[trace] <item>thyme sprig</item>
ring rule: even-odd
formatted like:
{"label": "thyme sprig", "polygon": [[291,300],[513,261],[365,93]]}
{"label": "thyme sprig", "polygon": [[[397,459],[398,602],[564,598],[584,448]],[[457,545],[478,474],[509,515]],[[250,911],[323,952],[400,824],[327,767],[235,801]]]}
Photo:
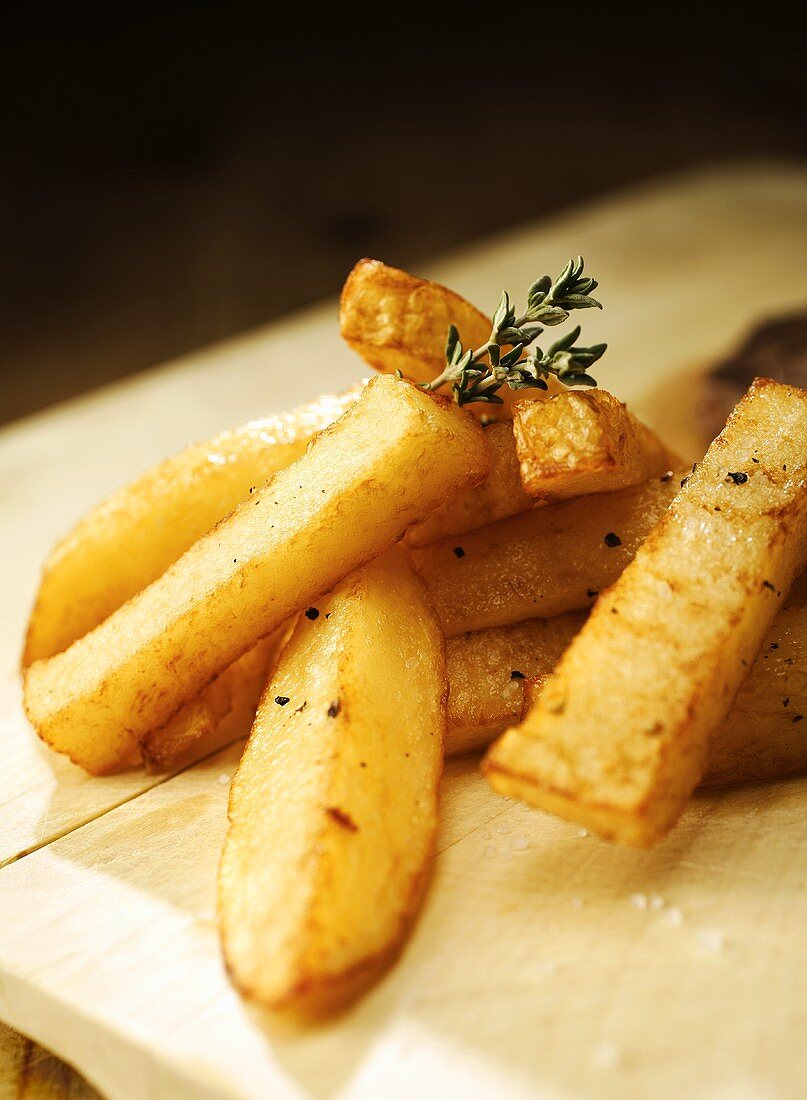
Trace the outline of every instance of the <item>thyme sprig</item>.
{"label": "thyme sprig", "polygon": [[455,325],[449,327],[445,350],[446,366],[442,373],[423,387],[432,391],[449,384],[458,405],[474,402],[504,403],[497,392],[504,384],[515,390],[529,388],[548,389],[546,378],[551,375],[567,386],[597,386],[596,381],[587,371],[605,352],[607,345],[575,346],[580,334],[579,325],[555,342],[545,352],[534,342],[546,329],[566,322],[572,310],[603,307],[591,294],[597,287],[597,281],[584,275],[584,259],[570,260],[555,281],[545,274],[529,287],[525,312],[518,317],[507,292],[503,292],[494,316],[489,340],[477,350],[464,349]]}

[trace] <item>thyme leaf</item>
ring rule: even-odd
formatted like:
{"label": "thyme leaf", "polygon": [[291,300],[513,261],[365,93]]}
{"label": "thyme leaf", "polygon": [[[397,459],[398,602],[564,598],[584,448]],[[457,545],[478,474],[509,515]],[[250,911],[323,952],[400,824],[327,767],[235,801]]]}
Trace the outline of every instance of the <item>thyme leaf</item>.
{"label": "thyme leaf", "polygon": [[519,316],[507,292],[503,292],[493,317],[491,333],[487,342],[476,350],[464,348],[455,325],[449,327],[445,349],[446,368],[434,379],[423,387],[433,391],[449,385],[457,404],[480,403],[503,404],[498,392],[505,385],[514,390],[530,388],[544,390],[548,389],[547,378],[553,376],[566,386],[596,386],[597,382],[587,370],[604,355],[607,345],[577,346],[580,325],[551,344],[545,353],[535,342],[545,330],[565,322],[573,310],[603,307],[592,295],[598,284],[596,280],[584,275],[584,259],[579,257],[569,261],[554,281],[549,275],[542,276],[529,287],[525,311]]}

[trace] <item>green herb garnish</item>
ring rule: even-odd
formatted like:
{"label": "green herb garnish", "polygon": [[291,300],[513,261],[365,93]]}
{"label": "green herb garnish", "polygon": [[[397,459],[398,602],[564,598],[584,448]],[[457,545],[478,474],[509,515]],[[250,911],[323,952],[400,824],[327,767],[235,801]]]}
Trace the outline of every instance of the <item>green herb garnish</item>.
{"label": "green herb garnish", "polygon": [[591,296],[598,284],[594,279],[584,276],[584,259],[570,260],[554,282],[549,275],[542,276],[528,290],[526,312],[517,317],[507,292],[503,293],[494,317],[490,338],[486,344],[476,350],[464,350],[455,325],[449,328],[445,350],[446,366],[442,373],[423,387],[432,391],[449,384],[458,405],[474,402],[504,403],[497,392],[504,384],[515,390],[529,388],[548,389],[546,378],[551,375],[567,386],[597,386],[596,380],[588,374],[588,368],[603,356],[607,344],[578,347],[574,345],[580,334],[580,325],[551,345],[546,353],[534,343],[546,328],[562,324],[574,309],[602,308],[601,303]]}

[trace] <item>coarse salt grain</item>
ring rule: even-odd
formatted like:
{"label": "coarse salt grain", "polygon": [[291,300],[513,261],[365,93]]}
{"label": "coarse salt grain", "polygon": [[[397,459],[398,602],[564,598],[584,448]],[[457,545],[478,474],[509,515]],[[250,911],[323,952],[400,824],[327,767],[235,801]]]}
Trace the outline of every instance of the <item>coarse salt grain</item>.
{"label": "coarse salt grain", "polygon": [[619,1047],[614,1043],[610,1041],[604,1041],[597,1044],[592,1053],[592,1059],[593,1063],[597,1068],[608,1069],[613,1069],[618,1067],[622,1061],[622,1053]]}
{"label": "coarse salt grain", "polygon": [[630,898],[630,902],[632,906],[638,910],[645,911],[648,906],[648,900],[647,895],[641,892],[631,894]]}
{"label": "coarse salt grain", "polygon": [[683,923],[684,918],[682,910],[677,906],[672,906],[664,910],[661,916],[661,920],[667,925],[673,927],[680,927]]}
{"label": "coarse salt grain", "polygon": [[657,912],[663,910],[666,905],[666,900],[662,895],[656,894],[651,894],[649,900],[649,906],[651,910]]}
{"label": "coarse salt grain", "polygon": [[511,840],[510,845],[512,849],[519,851],[526,850],[529,846],[527,838],[522,835],[516,835]]}
{"label": "coarse salt grain", "polygon": [[698,930],[696,937],[696,943],[699,951],[704,955],[715,956],[719,955],[723,952],[725,945],[725,941],[723,933],[719,928],[705,928]]}
{"label": "coarse salt grain", "polygon": [[579,838],[585,838],[589,836],[588,830],[584,828],[577,829],[576,836]]}
{"label": "coarse salt grain", "polygon": [[232,778],[226,773],[221,773],[217,778],[217,782],[222,785],[229,784]]}

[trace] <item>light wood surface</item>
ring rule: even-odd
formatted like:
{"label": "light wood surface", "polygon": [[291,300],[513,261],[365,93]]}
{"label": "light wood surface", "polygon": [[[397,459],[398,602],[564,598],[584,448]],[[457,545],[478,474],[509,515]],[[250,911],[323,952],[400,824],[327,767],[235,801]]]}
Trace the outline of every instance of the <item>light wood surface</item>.
{"label": "light wood surface", "polygon": [[[22,631],[40,563],[53,539],[102,493],[189,440],[343,386],[361,375],[361,367],[339,343],[332,304],[25,422],[0,434],[0,501],[4,522],[0,569],[0,808],[0,1017],[76,1065],[109,1097],[446,1097],[795,1097],[803,1095],[807,1059],[801,1038],[807,1019],[803,983],[807,960],[807,832],[802,828],[807,781],[698,798],[670,840],[653,854],[620,851],[494,795],[477,775],[475,760],[451,764],[444,784],[442,833],[428,902],[403,960],[369,995],[341,1017],[312,1029],[263,1017],[237,998],[222,972],[213,919],[214,875],[225,822],[227,779],[236,764],[237,746],[157,785],[139,774],[90,781],[36,743],[20,712],[17,666]],[[728,346],[760,314],[807,300],[807,171],[774,165],[713,171],[627,194],[469,250],[427,271],[485,307],[580,250],[601,283],[605,312],[586,315],[586,333],[611,344],[599,379],[661,430],[670,443],[696,456],[691,384],[698,364]]]}

